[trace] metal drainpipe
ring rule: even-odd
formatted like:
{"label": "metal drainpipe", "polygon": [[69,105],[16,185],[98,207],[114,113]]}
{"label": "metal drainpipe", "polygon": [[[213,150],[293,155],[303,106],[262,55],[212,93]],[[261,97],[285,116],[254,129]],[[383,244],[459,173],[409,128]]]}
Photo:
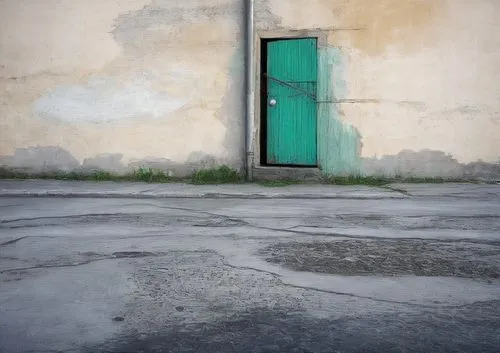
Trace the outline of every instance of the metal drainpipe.
{"label": "metal drainpipe", "polygon": [[254,0],[245,0],[245,12],[244,12],[246,28],[245,71],[246,90],[245,129],[246,171],[246,179],[250,182],[253,178],[254,154],[253,147],[254,113],[255,78],[254,74]]}

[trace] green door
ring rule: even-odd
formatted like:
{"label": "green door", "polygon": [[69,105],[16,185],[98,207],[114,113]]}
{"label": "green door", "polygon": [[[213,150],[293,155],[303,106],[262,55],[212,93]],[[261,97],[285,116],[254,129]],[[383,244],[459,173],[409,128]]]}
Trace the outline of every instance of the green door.
{"label": "green door", "polygon": [[317,113],[316,96],[317,74],[317,43],[315,38],[308,38],[304,39],[286,39],[267,42],[267,70],[266,74],[267,86],[267,163],[277,165],[317,166]]}

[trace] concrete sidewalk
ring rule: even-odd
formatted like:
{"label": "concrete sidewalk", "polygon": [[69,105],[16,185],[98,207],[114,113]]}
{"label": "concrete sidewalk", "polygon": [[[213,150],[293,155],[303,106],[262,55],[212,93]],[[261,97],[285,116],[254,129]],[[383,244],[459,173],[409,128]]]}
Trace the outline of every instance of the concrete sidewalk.
{"label": "concrete sidewalk", "polygon": [[305,185],[294,185],[275,187],[269,187],[256,184],[199,185],[174,183],[162,184],[102,182],[64,181],[29,180],[20,181],[14,180],[1,180],[0,185],[0,196],[60,197],[123,198],[201,198],[218,199],[222,198],[255,199],[344,199],[372,199],[403,198],[407,196],[403,193],[385,188],[365,186]]}
{"label": "concrete sidewalk", "polygon": [[500,197],[500,185],[472,184],[396,184],[379,187],[358,185],[346,186],[337,185],[303,184],[274,187],[262,186],[257,184],[197,185],[172,183],[166,184],[100,182],[72,181],[22,180],[0,180],[0,196],[7,197],[78,197],[101,198],[152,198],[157,199],[180,198],[200,198],[217,199],[226,198],[249,199],[399,199],[411,197],[465,197],[496,198]]}

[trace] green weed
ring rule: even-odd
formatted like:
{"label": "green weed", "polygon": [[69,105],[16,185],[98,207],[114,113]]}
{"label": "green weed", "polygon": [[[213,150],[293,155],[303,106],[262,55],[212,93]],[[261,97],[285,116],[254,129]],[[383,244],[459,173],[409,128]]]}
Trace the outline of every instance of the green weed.
{"label": "green weed", "polygon": [[132,177],[132,181],[138,181],[152,183],[165,183],[170,181],[169,176],[165,174],[162,170],[144,167],[140,167],[139,169],[133,172]]}
{"label": "green weed", "polygon": [[323,183],[327,184],[338,185],[360,185],[375,186],[379,186],[384,185],[391,182],[389,179],[381,177],[357,176],[329,176],[323,179]]}
{"label": "green weed", "polygon": [[299,184],[302,184],[303,182],[299,180],[285,179],[277,179],[275,180],[265,180],[257,181],[257,184],[266,187],[282,187]]}
{"label": "green weed", "polygon": [[239,173],[235,170],[226,165],[224,165],[217,168],[206,169],[202,169],[197,171],[192,175],[191,182],[194,184],[222,184],[241,183],[243,180]]}

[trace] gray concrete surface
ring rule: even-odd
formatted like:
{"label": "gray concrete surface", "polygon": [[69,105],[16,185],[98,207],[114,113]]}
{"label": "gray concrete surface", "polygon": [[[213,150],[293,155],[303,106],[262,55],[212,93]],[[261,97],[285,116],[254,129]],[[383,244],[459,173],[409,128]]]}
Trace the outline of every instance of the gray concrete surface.
{"label": "gray concrete surface", "polygon": [[111,197],[130,198],[283,198],[326,199],[353,198],[360,199],[401,198],[406,196],[397,191],[386,188],[376,188],[368,186],[332,186],[316,184],[306,185],[292,185],[280,187],[265,187],[255,184],[202,185],[180,184],[168,184],[128,183],[104,182],[54,181],[32,180],[19,181],[13,180],[0,180],[0,196],[31,196],[35,197],[48,196],[107,198]]}
{"label": "gray concrete surface", "polygon": [[[114,196],[98,197],[104,184],[79,184],[90,193],[65,198],[63,190],[78,191],[78,183],[0,182],[0,353],[25,352],[445,352],[497,352],[500,345],[500,186],[492,185],[397,186],[398,191],[350,187],[334,188],[307,186],[273,189],[250,186],[199,188],[188,191],[186,186],[112,185]],[[170,187],[186,194],[188,198],[164,196],[155,198],[152,192]],[[57,197],[45,196],[47,190],[58,190]],[[141,188],[149,188],[146,198],[140,198]],[[321,198],[316,195],[329,192],[332,197]],[[201,198],[194,197],[201,190]]]}

